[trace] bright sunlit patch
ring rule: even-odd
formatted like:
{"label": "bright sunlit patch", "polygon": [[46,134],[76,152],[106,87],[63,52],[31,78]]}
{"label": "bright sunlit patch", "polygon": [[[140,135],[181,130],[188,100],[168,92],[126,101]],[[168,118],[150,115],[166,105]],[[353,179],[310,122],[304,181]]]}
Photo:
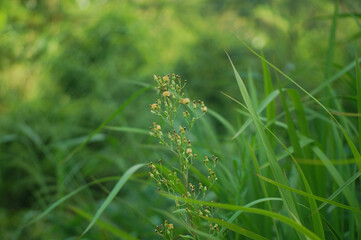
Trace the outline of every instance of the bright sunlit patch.
{"label": "bright sunlit patch", "polygon": [[80,9],[83,9],[81,10],[88,8],[90,4],[90,1],[88,0],[77,0],[77,3]]}
{"label": "bright sunlit patch", "polygon": [[267,41],[266,40],[265,38],[260,36],[257,36],[253,38],[252,41],[252,46],[257,49],[261,49],[265,46]]}

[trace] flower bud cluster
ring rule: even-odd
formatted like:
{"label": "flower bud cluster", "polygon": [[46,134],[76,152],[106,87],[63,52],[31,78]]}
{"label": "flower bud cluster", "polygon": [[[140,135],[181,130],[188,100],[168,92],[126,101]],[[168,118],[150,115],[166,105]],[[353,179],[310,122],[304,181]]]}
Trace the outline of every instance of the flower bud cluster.
{"label": "flower bud cluster", "polygon": [[173,235],[174,225],[170,223],[169,224],[167,220],[165,220],[164,223],[159,226],[156,226],[155,233],[161,236],[165,239],[173,239]]}
{"label": "flower bud cluster", "polygon": [[204,166],[207,168],[208,172],[209,173],[208,178],[210,181],[212,185],[218,180],[218,179],[214,171],[214,170],[217,165],[218,161],[218,157],[215,157],[213,154],[211,158],[212,160],[211,162],[208,157],[209,156],[205,156],[204,160],[203,161]]}
{"label": "flower bud cluster", "polygon": [[162,190],[174,194],[174,191],[180,188],[176,186],[180,185],[180,180],[177,175],[177,172],[173,172],[170,170],[167,171],[162,165],[162,161],[160,159],[158,164],[157,165],[152,162],[151,162],[147,165],[150,170],[148,173],[151,178],[155,180],[158,186],[158,191]]}
{"label": "flower bud cluster", "polygon": [[[192,100],[184,95],[183,90],[188,81],[182,81],[180,76],[173,74],[162,77],[154,75],[154,80],[156,81],[158,94],[156,101],[149,105],[151,113],[160,116],[167,125],[154,122],[149,134],[159,139],[160,144],[164,145],[178,157],[178,165],[167,164],[168,166],[163,166],[161,160],[156,165],[152,162],[148,163],[149,171],[149,176],[154,179],[158,186],[158,190],[162,190],[175,195],[179,195],[185,198],[201,199],[203,200],[217,179],[214,169],[219,158],[212,156],[212,162],[209,161],[207,155],[203,163],[207,170],[205,171],[208,175],[208,182],[195,184],[191,183],[191,178],[189,171],[194,162],[198,159],[190,140],[189,133],[195,121],[201,117],[207,112],[207,108],[204,102],[200,100]],[[208,206],[202,206],[195,204],[185,203],[181,203],[175,200],[176,208],[185,210],[180,212],[184,222],[192,227],[196,217],[200,222],[199,215],[204,216],[212,216],[211,212]],[[164,239],[173,239],[168,237],[174,225],[166,223],[156,228],[156,233],[162,235]],[[183,118],[178,118],[178,113],[182,108]],[[179,123],[175,126],[175,122]]]}
{"label": "flower bud cluster", "polygon": [[154,79],[157,83],[158,99],[153,103],[149,105],[150,109],[152,113],[160,116],[164,119],[167,119],[172,124],[173,124],[178,110],[182,105],[185,109],[183,115],[190,128],[196,120],[203,116],[207,112],[207,108],[204,103],[204,102],[200,100],[196,101],[196,100],[191,101],[190,98],[186,97],[182,91],[187,84],[187,80],[182,82],[181,77],[173,73],[172,75],[167,75],[163,77],[158,76],[154,75]]}
{"label": "flower bud cluster", "polygon": [[151,136],[155,136],[159,138],[162,138],[163,134],[161,126],[159,125],[155,122],[153,123],[153,127],[150,127],[150,132],[149,132]]}
{"label": "flower bud cluster", "polygon": [[218,224],[213,225],[211,223],[209,226],[211,234],[213,232],[217,232],[217,234],[220,230]]}

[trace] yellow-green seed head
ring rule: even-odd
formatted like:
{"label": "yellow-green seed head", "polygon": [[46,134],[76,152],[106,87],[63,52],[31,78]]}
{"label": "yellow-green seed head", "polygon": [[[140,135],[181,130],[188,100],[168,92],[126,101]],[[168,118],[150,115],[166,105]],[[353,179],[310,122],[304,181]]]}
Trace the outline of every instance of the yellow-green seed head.
{"label": "yellow-green seed head", "polygon": [[169,91],[164,91],[162,95],[165,97],[169,97],[171,95]]}

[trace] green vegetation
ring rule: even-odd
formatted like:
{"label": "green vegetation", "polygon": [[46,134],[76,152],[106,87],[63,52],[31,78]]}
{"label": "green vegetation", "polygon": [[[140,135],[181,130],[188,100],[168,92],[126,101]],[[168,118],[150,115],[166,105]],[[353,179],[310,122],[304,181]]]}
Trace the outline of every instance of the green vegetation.
{"label": "green vegetation", "polygon": [[[361,171],[361,5],[353,0],[338,1],[316,0],[294,1],[278,0],[270,1],[203,0],[182,1],[160,0],[145,1],[115,0],[6,0],[0,2],[0,155],[0,239],[303,239],[361,239],[360,183]],[[168,75],[173,72],[183,76]]]}

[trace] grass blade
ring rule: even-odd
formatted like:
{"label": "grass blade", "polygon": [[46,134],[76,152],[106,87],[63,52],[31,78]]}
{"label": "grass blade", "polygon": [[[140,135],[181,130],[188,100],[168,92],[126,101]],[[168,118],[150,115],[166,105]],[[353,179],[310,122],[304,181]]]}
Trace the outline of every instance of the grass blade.
{"label": "grass blade", "polygon": [[[335,81],[348,72],[356,66],[354,61],[353,61],[347,65],[336,73],[331,77],[326,80],[321,84],[311,91],[310,90],[310,95],[314,95],[318,93],[333,82]],[[361,58],[358,58],[358,61],[361,61]],[[308,95],[307,97],[309,97]]]}
{"label": "grass blade", "polygon": [[[256,128],[258,135],[260,138],[264,148],[273,173],[278,182],[288,185],[288,182],[284,175],[280,166],[278,163],[274,152],[268,138],[264,132],[263,127],[260,123],[260,120],[254,108],[250,97],[242,79],[241,78],[234,66],[233,63],[228,54],[227,54],[230,61],[242,96],[244,100]],[[300,222],[300,220],[297,208],[293,197],[291,192],[285,190],[279,187],[279,190],[288,211],[290,211],[290,215]]]}
{"label": "grass blade", "polygon": [[242,40],[237,36],[237,37],[246,48],[248,49],[259,58],[262,59],[270,66],[291,82],[301,90],[308,96],[318,104],[322,109],[326,111],[335,122],[338,126],[342,132],[354,156],[357,165],[360,171],[361,171],[361,156],[356,147],[352,141],[352,140],[345,130],[342,126],[329,110],[318,100],[311,94],[301,87],[297,82],[287,75],[274,65],[268,61],[259,54],[249,46]]}
{"label": "grass blade", "polygon": [[93,181],[88,184],[78,188],[65,196],[61,198],[52,204],[40,214],[36,217],[24,225],[23,227],[26,227],[38,221],[44,217],[48,214],[54,209],[73,196],[85,189],[89,187],[100,183],[101,182],[105,182],[118,180],[120,178],[118,177],[106,177],[108,178],[104,178]]}
{"label": "grass blade", "polygon": [[[356,57],[355,64],[356,76],[356,80],[357,104],[357,110],[358,114],[361,114],[361,72],[359,62],[357,56]],[[359,117],[358,120],[358,126],[359,144],[359,150],[361,153],[361,117]]]}
{"label": "grass blade", "polygon": [[273,218],[278,220],[282,222],[291,227],[300,233],[304,234],[304,235],[310,239],[315,240],[320,240],[320,238],[311,231],[298,222],[290,218],[280,214],[274,212],[256,208],[253,208],[235,205],[211,202],[202,201],[188,198],[184,198],[172,195],[166,193],[162,193],[165,197],[176,200],[182,201],[186,203],[190,203],[207,206],[223,209],[234,211],[244,211],[244,212],[256,214]]}
{"label": "grass blade", "polygon": [[260,175],[257,176],[269,183],[279,187],[282,188],[283,188],[296,193],[300,195],[314,199],[319,201],[326,202],[329,204],[357,213],[361,213],[361,210],[357,208],[356,208],[343,204],[330,200],[311,194],[304,192],[300,190],[296,189],[290,187],[279,183],[273,180]]}
{"label": "grass blade", "polygon": [[[340,187],[345,183],[342,176],[341,175],[325,154],[323,153],[321,149],[317,147],[313,147],[313,150],[317,157],[322,161],[324,165],[327,169],[332,177],[335,181]],[[343,192],[350,205],[354,207],[358,207],[358,200],[357,202],[356,197],[349,189],[345,189],[345,191]]]}
{"label": "grass blade", "polygon": [[[298,158],[304,157],[304,154],[301,148],[299,139],[297,135],[293,121],[282,89],[278,80],[278,85],[280,93],[281,102],[282,102],[285,113],[286,121],[288,128],[288,133],[290,137],[291,143],[292,147],[293,145],[294,153],[295,157]],[[316,214],[318,215],[312,215],[312,218],[313,228],[317,235],[323,239],[325,239],[321,218],[319,213]],[[302,170],[296,162],[295,162],[302,178],[304,186],[305,186],[307,193],[312,194],[312,191],[310,187],[306,177],[304,175]],[[311,211],[315,211],[317,209],[317,205],[314,199],[310,198],[308,198],[309,203]]]}
{"label": "grass blade", "polygon": [[255,106],[258,107],[258,91],[255,85],[255,80],[253,76],[252,72],[250,68],[248,68],[247,75],[248,79],[248,83],[251,95],[252,101],[253,101]]}
{"label": "grass blade", "polygon": [[[267,198],[258,199],[249,203],[243,206],[246,207],[252,207],[252,206],[263,202],[278,201],[283,201],[281,200],[283,199],[279,198],[265,197]],[[231,223],[244,211],[237,211],[229,218],[227,222]],[[221,232],[221,233],[224,232],[225,229],[224,228]],[[262,183],[264,184],[263,180]],[[272,209],[269,210],[272,211]]]}
{"label": "grass blade", "polygon": [[125,127],[109,126],[105,126],[104,129],[107,129],[112,131],[127,132],[132,133],[136,133],[140,134],[149,135],[149,131],[143,129],[137,128]]}
{"label": "grass blade", "polygon": [[[296,90],[292,89],[287,89],[287,92],[292,101],[294,107],[298,122],[300,132],[305,136],[309,138],[311,136],[309,128],[308,123],[300,95],[299,94]],[[307,154],[307,151],[305,151],[305,157],[310,157],[310,153]]]}
{"label": "grass blade", "polygon": [[[133,240],[137,240],[137,238],[136,238],[124,231],[109,223],[99,220],[98,219],[97,225],[101,228],[113,234],[113,235],[122,239]],[[71,206],[69,208],[78,215],[88,220],[90,220],[92,219],[92,215],[78,208]]]}
{"label": "grass blade", "polygon": [[[320,159],[324,164],[330,174],[336,182],[339,187],[341,187],[346,184],[345,183],[342,176],[332,164],[325,154],[318,147],[314,147],[313,150],[314,152]],[[355,208],[359,208],[359,204],[355,192],[347,188],[345,188],[342,192],[350,205]],[[360,227],[361,225],[361,217],[360,212],[354,214],[357,226]]]}
{"label": "grass blade", "polygon": [[[258,115],[259,114],[267,107],[267,105],[271,102],[278,96],[279,92],[278,90],[275,90],[264,99],[261,103],[257,111]],[[252,117],[246,120],[246,121],[242,126],[232,138],[233,139],[237,138],[240,134],[242,134],[247,127],[252,123]],[[222,93],[223,94],[228,97],[230,97],[226,94]]]}
{"label": "grass blade", "polygon": [[280,85],[279,86],[280,96],[283,107],[284,108],[288,132],[290,138],[291,144],[293,147],[294,152],[294,156],[297,158],[304,158],[304,155],[300,145],[299,141],[294,124],[293,125],[293,120],[291,116],[289,108],[285,99],[285,97]]}
{"label": "grass blade", "polygon": [[[273,86],[271,76],[267,63],[264,61],[262,61],[263,73],[264,82],[264,86],[265,96],[267,96],[271,94],[273,90]],[[266,112],[267,122],[272,122],[276,118],[276,114],[275,101],[272,101],[267,104]],[[271,140],[271,144],[273,147],[275,143],[273,138],[271,137],[273,136],[269,136],[270,142]],[[271,131],[274,131],[274,124],[271,124],[269,127]]]}
{"label": "grass blade", "polygon": [[[257,160],[256,155],[251,145],[247,142],[249,150],[250,150],[251,157],[257,174],[261,175],[261,170]],[[259,181],[260,184],[264,195],[268,198],[269,194],[267,189],[263,181]],[[274,219],[271,220],[273,220],[273,224],[276,232],[277,237],[279,238],[279,234],[278,230],[277,225]],[[268,210],[272,211],[272,206],[270,202],[268,200],[267,205]],[[249,207],[249,205],[245,205],[248,207]]]}
{"label": "grass blade", "polygon": [[223,221],[220,219],[215,218],[211,217],[201,216],[200,217],[208,221],[215,223],[219,225],[227,228],[242,235],[251,239],[260,240],[267,240],[267,238],[266,238],[248,230],[241,227],[237,225],[224,221]]}
{"label": "grass blade", "polygon": [[113,200],[120,190],[131,176],[140,168],[144,166],[146,164],[137,164],[127,170],[119,180],[106,199],[100,207],[96,213],[92,220],[84,231],[81,235],[81,236],[85,235],[96,222],[100,216],[106,208],[111,202]]}
{"label": "grass blade", "polygon": [[[345,181],[343,185],[340,186],[328,199],[328,200],[332,200],[336,197],[341,193],[343,192],[345,188],[346,188],[355,181],[361,176],[361,172],[358,171],[350,178],[346,181]],[[323,207],[327,205],[327,203],[325,202],[318,207],[317,211],[320,211]]]}

